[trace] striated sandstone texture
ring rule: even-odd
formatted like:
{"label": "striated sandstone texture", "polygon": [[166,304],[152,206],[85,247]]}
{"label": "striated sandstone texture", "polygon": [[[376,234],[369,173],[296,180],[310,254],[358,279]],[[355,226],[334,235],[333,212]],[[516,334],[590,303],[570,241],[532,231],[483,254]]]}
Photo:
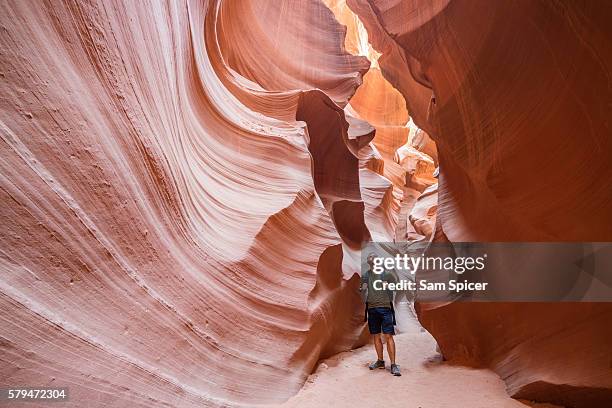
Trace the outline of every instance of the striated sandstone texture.
{"label": "striated sandstone texture", "polygon": [[345,30],[331,12],[321,1],[157,1],[149,2],[95,1],[1,2],[0,73],[0,182],[2,230],[0,236],[0,385],[70,386],[70,405],[139,406],[221,406],[280,401],[296,392],[318,359],[360,344],[363,329],[361,303],[356,291],[358,248],[369,238],[389,239],[397,223],[398,199],[381,168],[382,159],[371,142],[376,130],[361,119],[346,114],[348,103],[371,63],[344,50]]}
{"label": "striated sandstone texture", "polygon": [[[385,231],[376,231],[376,227],[371,227],[375,239],[386,240],[390,237],[401,240],[423,238],[409,220],[409,214],[417,198],[427,187],[436,182],[433,176],[436,151],[435,145],[422,130],[418,129],[410,119],[404,98],[383,76],[378,63],[380,55],[369,42],[367,31],[360,20],[350,9],[344,0],[324,0],[339,21],[347,27],[347,35],[345,41],[346,49],[354,54],[366,56],[371,61],[371,69],[363,76],[363,83],[357,90],[345,110],[351,116],[364,119],[376,129],[372,150],[362,149],[362,163],[370,170],[384,176],[378,184],[383,186],[382,180],[387,179],[393,183],[392,192],[384,202],[390,203],[385,207],[388,218],[382,225],[386,226]],[[368,179],[362,176],[362,180]]]}
{"label": "striated sandstone texture", "polygon": [[[361,18],[374,48],[381,53],[378,63],[385,78],[406,98],[407,107],[415,124],[428,133],[438,146],[439,176],[436,238],[459,241],[612,241],[612,136],[610,120],[612,116],[612,8],[609,2],[426,0],[347,0],[348,5]],[[420,322],[434,335],[447,359],[467,364],[493,367],[505,381],[511,396],[583,407],[610,406],[612,399],[612,304],[454,304],[446,305],[419,305]],[[415,208],[415,217],[424,212]]]}

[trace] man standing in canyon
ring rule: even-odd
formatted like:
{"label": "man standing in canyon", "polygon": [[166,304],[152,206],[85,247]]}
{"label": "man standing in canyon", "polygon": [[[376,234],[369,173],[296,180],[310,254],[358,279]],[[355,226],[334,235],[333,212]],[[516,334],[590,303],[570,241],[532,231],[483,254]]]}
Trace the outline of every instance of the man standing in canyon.
{"label": "man standing in canyon", "polygon": [[362,297],[366,304],[366,318],[370,334],[374,337],[374,344],[377,355],[377,360],[369,365],[370,370],[385,368],[385,363],[383,355],[383,349],[382,334],[386,337],[387,351],[391,364],[391,373],[395,376],[401,376],[400,370],[399,366],[395,363],[395,356],[396,352],[395,348],[394,335],[395,316],[393,306],[393,291],[381,289],[381,282],[374,283],[379,280],[391,283],[398,280],[394,272],[385,270],[380,274],[375,273],[373,269],[375,254],[370,254],[367,258],[368,270],[362,273],[360,289]]}

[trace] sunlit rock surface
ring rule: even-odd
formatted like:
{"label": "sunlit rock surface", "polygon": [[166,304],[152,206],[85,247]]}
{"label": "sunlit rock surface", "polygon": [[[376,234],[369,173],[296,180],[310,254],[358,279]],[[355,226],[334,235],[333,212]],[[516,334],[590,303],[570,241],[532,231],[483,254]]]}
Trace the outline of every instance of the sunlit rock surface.
{"label": "sunlit rock surface", "polygon": [[[434,163],[434,159],[426,157],[431,154],[435,155],[435,143],[428,143],[422,136],[418,137],[414,149],[412,140],[417,134],[417,127],[411,122],[404,98],[401,93],[390,84],[381,72],[378,62],[380,54],[369,42],[368,34],[363,24],[347,5],[346,0],[324,0],[339,21],[347,27],[347,35],[345,41],[346,49],[355,54],[366,56],[371,61],[371,68],[363,78],[363,82],[345,109],[349,114],[362,118],[375,127],[376,135],[373,141],[375,151],[374,155],[381,158],[382,162],[369,160],[366,167],[377,172],[393,183],[392,194],[387,194],[390,200],[384,200],[393,206],[385,211],[386,218],[384,234],[374,233],[373,238],[379,240],[400,239],[419,239],[424,237],[415,232],[413,225],[409,222],[408,215],[415,203],[416,199],[426,187],[436,182],[432,175],[435,169],[425,166],[416,166],[417,163]],[[403,154],[399,158],[398,153],[403,147]]]}
{"label": "sunlit rock surface", "polygon": [[393,231],[395,207],[391,181],[374,171],[381,156],[370,143],[375,130],[365,122],[345,116],[344,109],[371,64],[364,58],[344,50],[345,29],[323,3],[316,1],[238,1],[100,2],[1,2],[2,35],[0,39],[1,128],[0,181],[1,200],[0,385],[69,386],[71,407],[90,403],[107,406],[221,406],[280,401],[296,392],[318,359],[360,344],[363,330],[362,307],[356,291],[358,247],[373,234],[382,239]]}
{"label": "sunlit rock surface", "polygon": [[413,227],[416,233],[422,235],[426,240],[430,240],[435,229],[436,221],[436,217],[438,206],[438,184],[436,183],[426,188],[420,196],[416,200],[409,216],[409,220]]}
{"label": "sunlit rock surface", "polygon": [[[377,61],[386,79],[404,95],[412,119],[436,141],[440,169],[436,236],[454,241],[610,241],[612,237],[612,193],[611,82],[612,62],[612,9],[608,2],[561,2],[539,1],[503,2],[460,0],[347,0],[349,7],[360,16],[374,48],[382,54]],[[570,406],[608,406],[612,399],[610,365],[612,350],[612,304],[453,304],[436,308],[431,305],[420,305],[420,320],[436,338],[446,358],[462,363],[491,366],[503,377],[511,395],[527,399],[549,401]]]}

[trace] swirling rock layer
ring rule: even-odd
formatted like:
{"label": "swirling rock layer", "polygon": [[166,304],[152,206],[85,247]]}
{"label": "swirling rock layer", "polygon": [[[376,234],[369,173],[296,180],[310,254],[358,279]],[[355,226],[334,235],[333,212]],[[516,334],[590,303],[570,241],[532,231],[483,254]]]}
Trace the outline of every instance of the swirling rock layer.
{"label": "swirling rock layer", "polygon": [[[436,141],[440,168],[437,236],[456,241],[611,241],[612,141],[610,125],[612,92],[612,7],[606,2],[580,2],[534,1],[500,2],[461,0],[418,1],[400,0],[348,0],[348,5],[361,17],[374,47],[382,54],[378,61],[384,75],[405,97],[412,119]],[[446,358],[464,363],[492,366],[506,382],[511,395],[529,399],[551,401],[570,406],[608,406],[612,398],[612,378],[610,372],[612,304],[453,304],[440,307],[421,305],[420,320],[436,338]]]}
{"label": "swirling rock layer", "polygon": [[0,385],[69,386],[71,406],[224,406],[284,400],[297,390],[318,359],[359,344],[363,326],[350,249],[371,236],[368,227],[386,219],[391,205],[379,205],[386,194],[362,197],[360,150],[366,148],[374,133],[365,123],[347,121],[343,110],[370,63],[344,51],[344,31],[327,7],[318,1],[291,2],[242,1],[100,2],[1,2],[0,11],[1,154],[0,315]]}

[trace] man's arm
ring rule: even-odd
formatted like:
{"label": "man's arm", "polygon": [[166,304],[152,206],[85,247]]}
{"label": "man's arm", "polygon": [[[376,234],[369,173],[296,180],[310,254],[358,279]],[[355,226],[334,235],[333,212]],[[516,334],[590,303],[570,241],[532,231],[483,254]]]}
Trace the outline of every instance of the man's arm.
{"label": "man's arm", "polygon": [[[391,269],[386,271],[385,276],[385,281],[389,283],[395,283],[399,282],[399,278],[397,273],[395,269]],[[391,300],[392,304],[395,297],[395,291],[388,290],[390,302]]]}
{"label": "man's arm", "polygon": [[388,271],[387,276],[387,282],[391,283],[395,283],[399,282],[399,277],[396,270],[394,269],[392,269]]}
{"label": "man's arm", "polygon": [[363,302],[366,303],[367,299],[368,289],[368,272],[366,271],[361,275],[360,280],[360,294]]}

